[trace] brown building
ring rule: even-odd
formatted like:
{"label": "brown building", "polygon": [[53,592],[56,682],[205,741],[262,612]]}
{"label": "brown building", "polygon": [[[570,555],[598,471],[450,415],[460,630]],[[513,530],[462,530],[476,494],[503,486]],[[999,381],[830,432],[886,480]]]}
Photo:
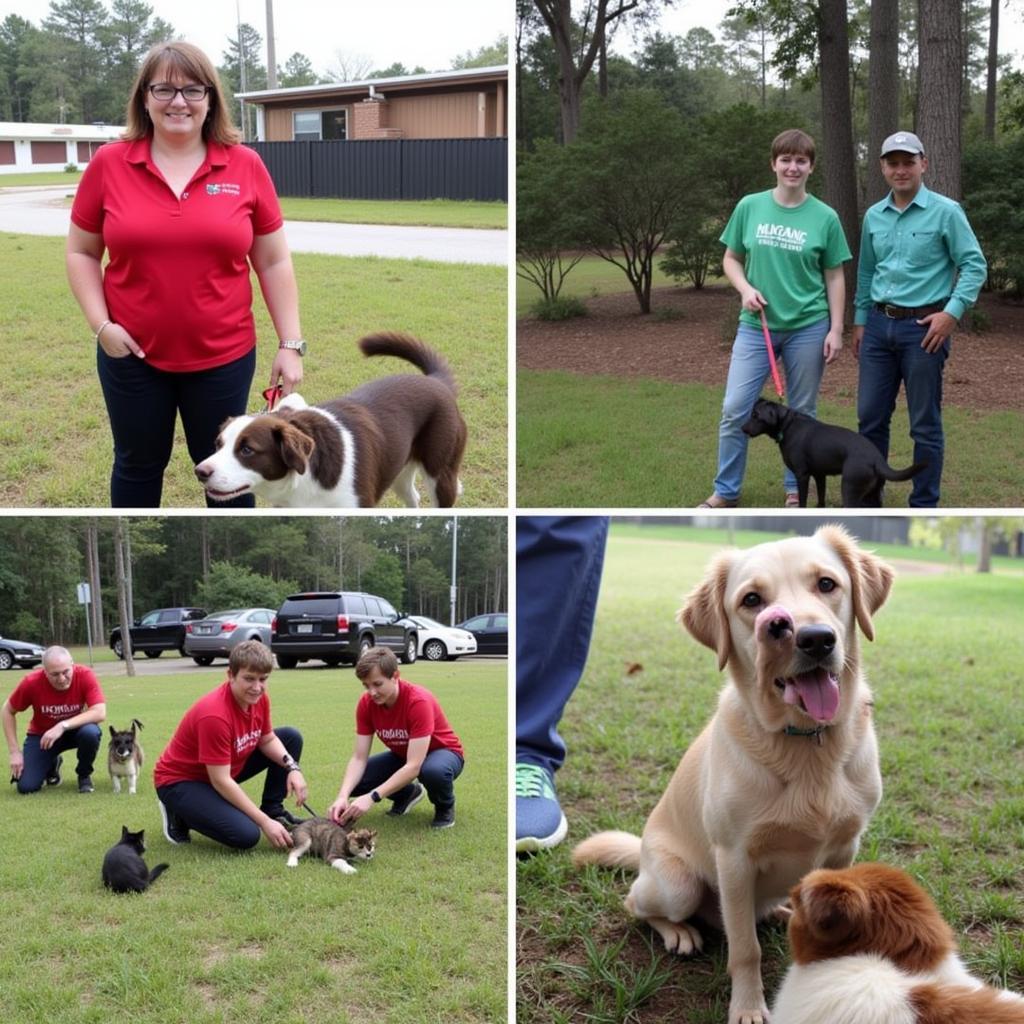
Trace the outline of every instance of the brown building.
{"label": "brown building", "polygon": [[266,90],[236,94],[244,103],[257,107],[257,141],[502,138],[508,136],[507,66],[491,67],[413,75],[360,82]]}

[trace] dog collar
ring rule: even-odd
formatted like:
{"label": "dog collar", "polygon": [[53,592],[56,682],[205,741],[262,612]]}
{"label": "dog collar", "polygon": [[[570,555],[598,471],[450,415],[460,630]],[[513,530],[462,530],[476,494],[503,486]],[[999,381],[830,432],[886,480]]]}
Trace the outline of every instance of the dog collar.
{"label": "dog collar", "polygon": [[794,726],[788,725],[782,730],[785,735],[800,736],[811,738],[814,737],[820,746],[822,742],[822,734],[829,726],[822,724],[810,729],[804,729]]}

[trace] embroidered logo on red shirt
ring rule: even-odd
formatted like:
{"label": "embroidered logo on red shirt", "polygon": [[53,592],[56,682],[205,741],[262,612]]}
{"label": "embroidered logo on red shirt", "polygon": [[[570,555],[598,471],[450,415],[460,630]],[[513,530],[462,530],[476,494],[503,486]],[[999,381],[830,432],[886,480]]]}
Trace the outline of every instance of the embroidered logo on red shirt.
{"label": "embroidered logo on red shirt", "polygon": [[206,185],[206,190],[209,195],[215,195],[222,194],[235,196],[240,195],[240,185],[232,183],[210,183]]}

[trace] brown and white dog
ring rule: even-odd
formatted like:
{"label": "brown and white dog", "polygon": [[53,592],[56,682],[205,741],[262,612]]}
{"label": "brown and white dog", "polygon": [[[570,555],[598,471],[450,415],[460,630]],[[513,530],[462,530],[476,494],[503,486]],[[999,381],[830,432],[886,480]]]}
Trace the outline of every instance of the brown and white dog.
{"label": "brown and white dog", "polygon": [[277,507],[375,507],[390,487],[408,507],[420,506],[415,474],[422,468],[434,507],[452,507],[463,490],[458,476],[468,431],[456,403],[456,384],[447,362],[426,344],[406,334],[383,333],[363,337],[358,344],[366,356],[389,355],[408,361],[420,369],[424,375],[401,374],[370,381],[341,398],[311,407],[297,393],[286,396],[273,412],[231,418],[222,425],[213,455],[195,466],[195,473],[210,498],[223,502],[250,492]]}
{"label": "brown and white dog", "polygon": [[121,778],[128,780],[128,791],[131,796],[136,793],[137,781],[144,759],[143,751],[136,735],[136,728],[144,728],[140,720],[132,718],[130,730],[120,731],[111,726],[109,730],[111,737],[108,750],[108,768],[114,792],[119,794],[121,790]]}
{"label": "brown and white dog", "polygon": [[782,983],[770,1018],[774,1024],[1023,1024],[1024,999],[1014,993],[989,987],[969,974],[957,954],[955,937],[928,894],[900,869],[877,863],[862,863],[843,870],[816,870],[805,877],[791,892],[792,916],[789,923],[789,940],[794,961]]}
{"label": "brown and white dog", "polygon": [[858,629],[873,640],[872,616],[889,594],[894,571],[838,526],[824,526],[814,534],[721,553],[712,562],[702,583],[691,593],[678,617],[695,638],[717,653],[719,668],[729,670],[714,716],[685,753],[660,800],[649,816],[641,838],[624,832],[602,832],[583,841],[573,852],[574,863],[630,868],[639,872],[624,903],[628,912],[657,930],[669,952],[690,954],[703,942],[693,917],[725,929],[732,986],[729,1024],[763,1024],[767,1020],[756,921],[777,911],[796,882],[816,866],[844,867],[854,860],[860,837],[881,797],[881,781],[869,690],[861,669]]}

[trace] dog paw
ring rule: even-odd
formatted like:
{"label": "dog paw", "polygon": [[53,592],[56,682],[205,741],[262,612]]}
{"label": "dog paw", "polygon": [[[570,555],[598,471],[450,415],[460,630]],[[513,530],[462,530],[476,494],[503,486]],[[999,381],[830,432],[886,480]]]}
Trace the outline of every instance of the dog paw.
{"label": "dog paw", "polygon": [[678,922],[660,921],[655,926],[664,942],[666,951],[682,956],[687,956],[702,949],[702,939],[699,930],[685,922]]}
{"label": "dog paw", "polygon": [[292,868],[296,868],[298,865],[298,861],[296,860],[289,859],[286,864],[287,867]]}
{"label": "dog paw", "polygon": [[729,1020],[729,1024],[770,1024],[770,1018],[767,1008],[763,1007],[758,1010],[730,1010]]}

